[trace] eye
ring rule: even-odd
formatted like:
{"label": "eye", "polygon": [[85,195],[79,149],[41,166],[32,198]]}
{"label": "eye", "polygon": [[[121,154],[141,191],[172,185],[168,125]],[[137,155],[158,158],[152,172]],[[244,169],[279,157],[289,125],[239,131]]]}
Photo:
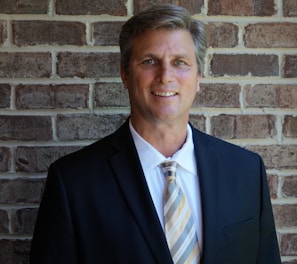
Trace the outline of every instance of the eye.
{"label": "eye", "polygon": [[180,59],[178,59],[173,63],[178,66],[184,66],[188,64],[184,61],[185,60]]}
{"label": "eye", "polygon": [[155,59],[149,58],[151,59],[147,59],[142,62],[144,64],[148,65],[152,65],[157,64],[157,61]]}

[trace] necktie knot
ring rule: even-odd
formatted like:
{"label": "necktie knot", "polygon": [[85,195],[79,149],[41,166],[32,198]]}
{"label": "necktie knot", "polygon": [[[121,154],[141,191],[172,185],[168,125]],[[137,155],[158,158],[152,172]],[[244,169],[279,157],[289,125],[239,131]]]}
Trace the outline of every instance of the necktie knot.
{"label": "necktie knot", "polygon": [[162,163],[161,164],[161,168],[163,173],[166,178],[169,177],[174,177],[174,178],[176,177],[177,163],[178,162],[172,161],[166,161]]}

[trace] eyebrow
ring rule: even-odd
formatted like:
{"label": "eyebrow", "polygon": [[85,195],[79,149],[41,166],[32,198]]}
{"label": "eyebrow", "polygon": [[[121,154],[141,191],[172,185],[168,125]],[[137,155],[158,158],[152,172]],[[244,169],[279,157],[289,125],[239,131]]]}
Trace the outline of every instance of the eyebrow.
{"label": "eyebrow", "polygon": [[[173,54],[172,57],[175,58],[182,58],[189,59],[192,57],[187,54],[183,53],[176,53],[178,54]],[[147,57],[156,59],[160,59],[160,56],[157,55],[153,53],[149,53],[145,54],[138,57],[144,58],[148,58]]]}

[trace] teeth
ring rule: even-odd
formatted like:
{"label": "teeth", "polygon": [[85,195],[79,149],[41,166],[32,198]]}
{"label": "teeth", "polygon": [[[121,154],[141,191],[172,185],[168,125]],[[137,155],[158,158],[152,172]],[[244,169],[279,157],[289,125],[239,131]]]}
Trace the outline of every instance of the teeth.
{"label": "teeth", "polygon": [[173,96],[177,93],[173,92],[154,92],[154,95],[158,96],[167,97]]}

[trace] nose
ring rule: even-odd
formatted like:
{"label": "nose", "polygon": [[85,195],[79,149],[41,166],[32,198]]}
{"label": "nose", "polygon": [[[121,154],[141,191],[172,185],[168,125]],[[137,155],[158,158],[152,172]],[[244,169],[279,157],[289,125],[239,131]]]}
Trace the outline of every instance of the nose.
{"label": "nose", "polygon": [[161,63],[159,68],[157,78],[158,76],[158,81],[159,81],[163,84],[165,84],[172,81],[173,77],[173,70],[171,65],[169,64],[171,63],[164,62],[162,63]]}

